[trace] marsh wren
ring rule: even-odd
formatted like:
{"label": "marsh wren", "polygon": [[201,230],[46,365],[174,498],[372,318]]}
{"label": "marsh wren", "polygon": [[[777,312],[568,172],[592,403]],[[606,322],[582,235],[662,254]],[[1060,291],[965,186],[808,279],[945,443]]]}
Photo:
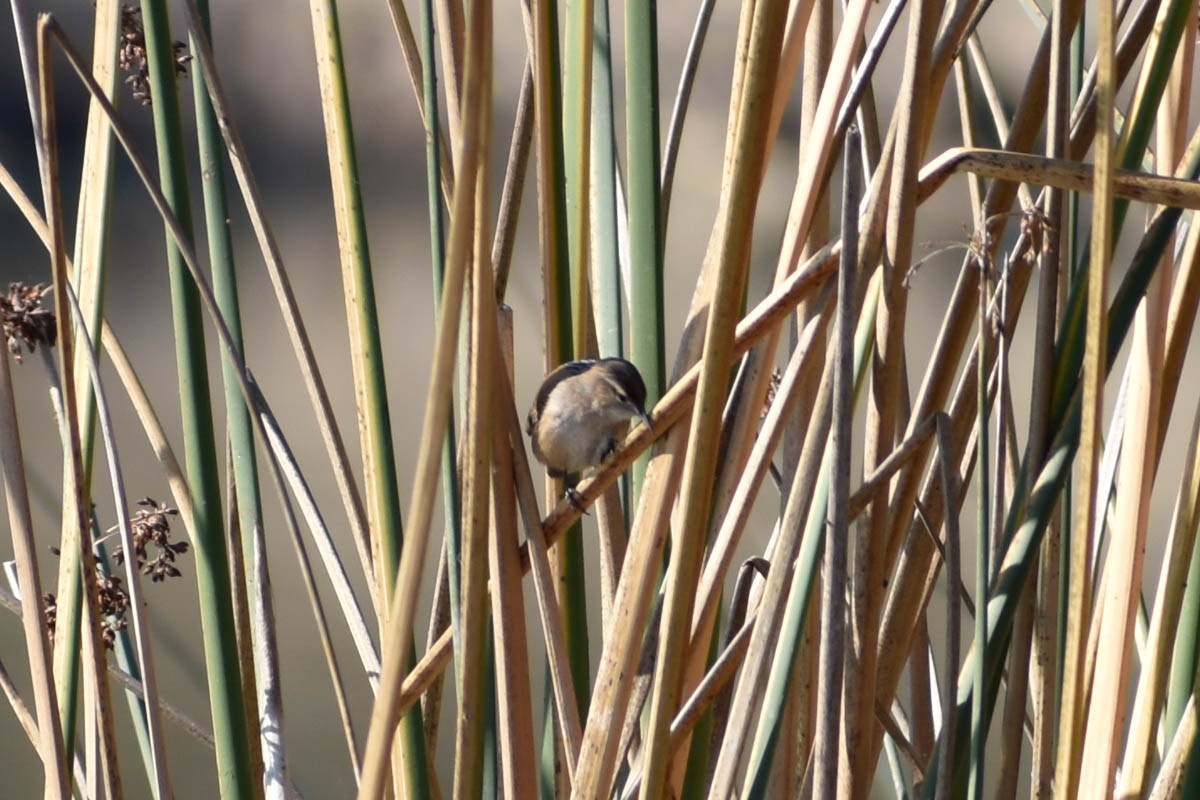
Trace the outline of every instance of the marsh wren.
{"label": "marsh wren", "polygon": [[580,360],[565,363],[547,375],[539,389],[533,406],[527,418],[526,432],[531,436],[534,456],[545,465],[550,476],[558,478],[601,463],[615,450],[627,431],[630,419],[638,417],[651,427],[650,417],[645,409],[646,387],[636,367],[626,359],[614,358]]}

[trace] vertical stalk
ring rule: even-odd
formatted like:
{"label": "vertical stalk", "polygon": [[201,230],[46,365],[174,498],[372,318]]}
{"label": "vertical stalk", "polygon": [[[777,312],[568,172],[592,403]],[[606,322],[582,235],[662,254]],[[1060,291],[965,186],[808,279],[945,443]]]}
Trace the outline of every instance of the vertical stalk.
{"label": "vertical stalk", "polygon": [[[353,371],[366,492],[367,522],[376,556],[375,577],[381,588],[379,594],[385,610],[391,606],[403,537],[392,434],[368,242],[342,45],[335,0],[310,0],[337,230],[344,299],[349,329],[350,359]],[[415,792],[428,785],[429,776],[419,709],[414,708],[404,719],[401,756],[408,791]],[[408,654],[412,647],[411,640],[396,644]]]}
{"label": "vertical stalk", "polygon": [[[436,55],[434,47],[434,17],[433,0],[422,0],[420,13],[422,81],[426,151],[426,177],[430,238],[432,276],[435,310],[441,306],[445,276],[445,216],[440,189],[442,176],[439,167],[443,161],[440,131],[440,108],[437,96],[438,81]],[[446,549],[451,623],[457,639],[461,622],[460,601],[461,513],[455,449],[457,440],[454,410],[451,404],[443,446],[441,467],[444,515],[447,529]]]}
{"label": "vertical stalk", "polygon": [[21,614],[33,686],[38,738],[36,744],[44,773],[44,797],[48,800],[64,800],[70,796],[70,774],[62,737],[62,729],[58,712],[50,646],[43,618],[42,586],[36,563],[37,545],[34,538],[28,490],[23,474],[23,460],[8,355],[4,353],[0,358],[0,466],[21,596]]}
{"label": "vertical stalk", "polygon": [[[927,96],[932,85],[932,50],[942,5],[931,0],[913,0],[900,96],[900,111],[893,121],[896,129],[895,158],[887,204],[886,249],[882,271],[883,280],[876,326],[876,355],[872,370],[872,390],[865,430],[863,469],[870,473],[887,457],[898,434],[898,413],[903,382],[901,376],[905,360],[903,335],[907,312],[907,292],[903,280],[911,266],[916,205],[909,199],[925,145],[924,134],[932,100]],[[876,765],[875,738],[875,708],[878,671],[879,623],[883,609],[889,547],[892,519],[887,488],[874,494],[870,515],[858,531],[856,562],[852,572],[852,632],[857,649],[845,673],[856,678],[846,684],[846,708],[842,731],[849,756],[839,776],[839,790],[856,798],[865,797]]]}
{"label": "vertical stalk", "polygon": [[[628,164],[628,217],[631,277],[630,356],[643,375],[647,389],[647,408],[656,403],[666,389],[663,301],[663,242],[661,228],[661,209],[657,5],[657,0],[625,4],[626,68],[626,137]],[[634,466],[634,495],[639,496],[647,462],[643,459]]]}
{"label": "vertical stalk", "polygon": [[[222,350],[221,362],[238,525],[234,533],[240,535],[246,582],[238,591],[248,596],[253,618],[259,621],[275,617],[266,574],[266,553],[253,431],[248,409],[240,391],[233,355]],[[200,70],[191,70],[208,244],[211,261],[213,291],[237,352],[243,353],[243,337],[225,183],[224,150],[212,105]],[[249,751],[254,775],[262,774],[276,792],[282,792],[287,780],[277,646],[271,624],[256,624],[252,628],[268,638],[251,642],[238,637],[239,659],[245,666],[243,691],[247,707],[254,705],[257,696],[259,714],[247,714]],[[205,29],[203,33],[212,42],[207,0],[197,0],[197,9]],[[263,741],[259,719],[268,719],[269,737]],[[264,749],[270,765],[264,767]],[[265,788],[256,782],[256,792]]]}
{"label": "vertical stalk", "polygon": [[[974,679],[977,685],[983,686],[988,653],[987,630],[988,586],[990,572],[991,534],[991,516],[990,453],[988,385],[990,362],[988,351],[991,324],[989,311],[990,261],[985,252],[973,266],[982,272],[978,292],[979,356],[977,360],[977,440],[979,488],[978,501],[978,532],[975,580],[974,648],[977,655],[974,665]],[[968,796],[976,800],[983,797],[985,773],[985,752],[990,714],[985,711],[983,693],[977,692],[972,696],[971,715],[971,749]],[[980,220],[980,228],[987,224]]]}
{"label": "vertical stalk", "polygon": [[1063,664],[1064,683],[1060,717],[1056,785],[1063,796],[1074,796],[1083,778],[1079,772],[1083,748],[1083,718],[1086,702],[1084,665],[1087,631],[1091,615],[1091,577],[1093,529],[1097,523],[1093,514],[1101,447],[1100,434],[1106,354],[1105,311],[1113,216],[1112,173],[1114,165],[1114,26],[1112,2],[1104,0],[1099,5],[1097,90],[1098,94],[1092,226],[1091,259],[1087,275],[1086,328],[1084,339],[1082,417],[1078,458],[1079,476],[1075,493],[1067,578],[1068,584],[1067,641]]}
{"label": "vertical stalk", "polygon": [[413,634],[413,620],[432,520],[436,477],[449,416],[452,384],[466,273],[472,250],[477,169],[487,153],[486,142],[490,132],[481,127],[482,105],[492,101],[486,90],[486,71],[491,70],[490,49],[483,46],[483,36],[491,36],[491,7],[488,0],[478,0],[472,6],[468,24],[463,109],[470,123],[464,125],[459,157],[460,171],[453,199],[445,275],[424,424],[416,462],[409,524],[384,634],[385,644],[379,691],[373,708],[358,796],[361,800],[383,797],[387,786],[387,767],[392,740],[401,714],[401,690]]}
{"label": "vertical stalk", "polygon": [[838,769],[845,637],[845,611],[844,596],[850,531],[848,513],[853,407],[854,281],[858,258],[858,204],[861,191],[861,174],[855,163],[860,139],[857,128],[852,125],[845,136],[841,230],[843,249],[839,273],[835,335],[831,350],[835,360],[833,410],[831,442],[834,458],[830,480],[829,533],[825,540],[823,574],[821,589],[818,692],[813,764],[813,797],[833,797],[836,793]]}
{"label": "vertical stalk", "polygon": [[[564,165],[567,192],[566,207],[570,294],[570,331],[574,358],[595,355],[596,341],[590,300],[591,188],[591,128],[593,77],[593,40],[594,10],[592,0],[567,4],[566,47],[564,61],[566,90],[563,97]],[[587,621],[587,570],[581,537],[573,534],[560,547],[555,566],[560,575],[559,595],[566,618],[566,633],[570,648],[570,658],[580,715],[586,713],[590,680],[590,649]]]}
{"label": "vertical stalk", "polygon": [[368,489],[367,508],[369,525],[377,538],[380,562],[376,570],[384,589],[382,597],[390,600],[399,551],[401,532],[394,457],[390,444],[391,430],[382,363],[378,321],[356,151],[336,5],[332,0],[312,0],[311,9],[334,200],[347,317],[350,328],[350,350],[360,422],[359,429]]}
{"label": "vertical stalk", "polygon": [[564,132],[566,159],[567,213],[574,354],[578,357],[586,356],[591,322],[588,280],[590,265],[590,177],[593,50],[592,41],[594,18],[593,0],[582,0],[568,5],[566,64],[566,83],[569,88],[564,95]]}
{"label": "vertical stalk", "polygon": [[624,352],[624,325],[621,289],[621,266],[618,245],[616,145],[615,139],[610,29],[608,0],[594,0],[591,81],[592,102],[590,148],[590,207],[593,232],[590,251],[592,257],[590,270],[596,321],[597,341],[601,356],[621,356]]}
{"label": "vertical stalk", "polygon": [[[245,706],[236,649],[227,645],[235,639],[228,561],[222,522],[216,439],[211,406],[199,296],[177,246],[173,244],[168,231],[167,256],[175,331],[177,364],[188,480],[195,500],[194,520],[197,576],[220,786],[223,797],[254,797],[256,784],[251,761]],[[165,0],[150,0],[142,5],[151,84],[154,88],[153,114],[161,185],[170,207],[189,239],[193,234],[176,76],[176,65]]]}
{"label": "vertical stalk", "polygon": [[[560,73],[560,49],[557,5],[549,0],[536,0],[532,3],[534,96],[537,146],[539,244],[543,267],[544,318],[543,323],[544,365],[546,373],[572,357],[575,343],[571,310],[570,249],[564,124],[566,119]],[[577,713],[586,707],[586,692],[581,690],[588,685],[587,632],[580,527],[575,525],[563,543],[554,552],[551,564],[557,581],[560,606],[563,616],[573,682],[580,686]],[[562,753],[550,737],[544,743],[544,753],[551,761],[543,761],[545,776],[561,776],[571,774],[556,761]],[[562,483],[547,478],[547,498],[550,503],[561,493]],[[551,730],[549,714],[546,730]]]}
{"label": "vertical stalk", "polygon": [[[459,643],[460,674],[453,796],[461,798],[482,797],[484,726],[491,713],[484,705],[486,684],[492,661],[486,641],[489,629],[487,610],[489,499],[492,423],[492,385],[495,372],[495,304],[491,264],[486,251],[488,209],[488,161],[482,157],[475,175],[474,252],[470,291],[468,388],[463,467],[462,625]],[[480,106],[478,126],[489,131],[489,104]],[[488,36],[479,45],[486,47],[491,43]]]}
{"label": "vertical stalk", "polygon": [[[668,730],[680,697],[688,637],[710,509],[710,497],[714,483],[724,397],[734,355],[733,342],[749,266],[751,237],[765,161],[765,141],[770,119],[770,102],[776,83],[786,4],[765,0],[755,7],[753,23],[750,27],[744,101],[737,106],[735,150],[727,198],[713,233],[712,264],[704,268],[716,275],[716,288],[709,310],[695,406],[683,468],[680,533],[669,566],[646,748],[643,756],[644,774],[640,796],[645,799],[663,795],[670,759]],[[643,222],[650,234],[654,223]]]}
{"label": "vertical stalk", "polygon": [[[1033,797],[1042,798],[1048,794],[1053,776],[1054,724],[1057,694],[1058,655],[1057,651],[1058,607],[1058,588],[1061,576],[1062,540],[1058,533],[1060,526],[1052,524],[1043,542],[1038,570],[1041,575],[1040,584],[1031,589],[1037,612],[1034,617],[1036,655],[1031,679],[1034,737],[1031,760]],[[1062,265],[1069,263],[1069,244],[1064,207],[1064,192],[1049,187],[1045,194],[1044,214],[1047,222],[1043,231],[1032,379],[1029,443],[1026,458],[1030,464],[1041,466],[1051,437],[1049,429],[1049,393],[1060,290],[1067,282],[1059,280]],[[1068,143],[1071,91],[1070,46],[1071,32],[1065,24],[1063,2],[1056,0],[1051,19],[1051,50],[1049,65],[1046,152],[1048,157],[1065,157]]]}
{"label": "vertical stalk", "polygon": [[[96,330],[102,313],[108,239],[106,232],[112,193],[112,135],[97,101],[93,99],[90,103],[79,204],[74,260],[75,274],[73,278],[89,329]],[[57,695],[64,710],[74,709],[79,649],[79,617],[82,599],[79,565],[71,558],[61,563],[63,573],[57,596],[57,618],[63,622],[58,628],[60,676],[64,690]],[[92,70],[96,78],[111,94],[115,93],[120,9],[117,2],[97,3]],[[95,427],[95,402],[83,352],[79,351],[74,368],[75,383],[78,388],[84,487],[90,493]],[[75,713],[66,713],[61,721],[66,741],[74,742]],[[44,144],[41,140],[42,119],[36,113],[32,118],[38,152],[45,158]],[[20,2],[14,7],[20,43],[21,37]]]}

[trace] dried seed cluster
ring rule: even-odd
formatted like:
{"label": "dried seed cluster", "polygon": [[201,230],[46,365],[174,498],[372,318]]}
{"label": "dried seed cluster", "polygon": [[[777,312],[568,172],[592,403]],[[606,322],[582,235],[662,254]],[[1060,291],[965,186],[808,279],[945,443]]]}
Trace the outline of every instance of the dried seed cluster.
{"label": "dried seed cluster", "polygon": [[[178,577],[181,573],[174,563],[177,556],[187,552],[189,545],[185,542],[170,542],[169,517],[177,515],[178,511],[150,498],[144,498],[137,503],[141,507],[130,520],[138,567],[142,573],[150,576],[153,582],[160,582],[169,577]],[[129,599],[121,578],[103,573],[97,573],[98,606],[100,611],[103,642],[108,649],[113,648],[118,632],[126,628]],[[43,596],[43,616],[46,627],[53,639],[57,618],[57,602],[54,594],[46,592]],[[124,553],[118,549],[112,557],[119,564],[124,562]],[[151,546],[157,551],[153,558],[148,557],[147,550]],[[59,554],[57,548],[52,548],[52,553]]]}
{"label": "dried seed cluster", "polygon": [[102,620],[102,637],[106,648],[112,649],[115,643],[117,633],[127,627],[127,613],[129,605],[128,595],[122,586],[121,578],[114,576],[98,576],[97,588],[99,599],[99,607]]}
{"label": "dried seed cluster", "polygon": [[[122,6],[119,63],[122,70],[131,73],[124,82],[130,85],[133,98],[147,107],[152,104],[144,28],[140,7],[127,4]],[[187,74],[186,64],[193,58],[187,52],[186,44],[181,41],[174,41],[173,46],[176,76],[182,76]]]}
{"label": "dried seed cluster", "polygon": [[7,294],[0,297],[0,318],[8,350],[12,353],[18,363],[22,363],[22,343],[32,354],[39,343],[49,347],[54,346],[56,338],[56,320],[54,312],[41,307],[41,299],[50,292],[50,287],[41,283],[32,285],[15,282],[10,284]]}
{"label": "dried seed cluster", "polygon": [[[129,598],[119,577],[100,574],[97,578],[98,606],[101,616],[101,633],[104,646],[108,649],[113,649],[116,639],[117,633],[128,626],[127,613],[129,605]],[[44,605],[43,612],[44,621],[52,641],[55,634],[57,617],[57,601],[54,593],[44,593],[43,598]]]}
{"label": "dried seed cluster", "polygon": [[[169,577],[178,577],[181,573],[174,564],[176,556],[187,552],[189,545],[186,541],[170,542],[169,517],[178,515],[177,510],[147,497],[138,501],[140,508],[130,520],[131,530],[138,567],[143,574],[150,576],[153,582],[159,582]],[[118,564],[124,563],[125,553],[118,549],[113,556]],[[154,547],[155,556],[151,559],[147,554],[148,547]]]}

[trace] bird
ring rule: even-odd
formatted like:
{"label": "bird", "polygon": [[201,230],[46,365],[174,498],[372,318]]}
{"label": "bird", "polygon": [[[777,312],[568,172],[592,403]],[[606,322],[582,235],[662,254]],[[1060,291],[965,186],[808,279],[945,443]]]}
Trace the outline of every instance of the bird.
{"label": "bird", "polygon": [[636,417],[652,428],[651,417],[644,407],[647,392],[642,376],[632,363],[620,357],[567,361],[544,377],[526,421],[526,432],[531,438],[534,456],[546,467],[549,476],[559,478],[601,464],[614,452],[627,431],[630,420]]}

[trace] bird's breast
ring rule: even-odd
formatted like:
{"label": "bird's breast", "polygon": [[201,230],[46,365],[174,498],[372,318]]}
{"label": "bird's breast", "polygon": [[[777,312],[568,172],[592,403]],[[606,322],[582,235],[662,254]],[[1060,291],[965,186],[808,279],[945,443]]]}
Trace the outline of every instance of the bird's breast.
{"label": "bird's breast", "polygon": [[582,471],[586,468],[600,463],[615,447],[624,429],[628,427],[627,421],[613,422],[587,409],[567,408],[548,403],[536,427],[533,443],[535,456],[554,472],[565,473]]}

